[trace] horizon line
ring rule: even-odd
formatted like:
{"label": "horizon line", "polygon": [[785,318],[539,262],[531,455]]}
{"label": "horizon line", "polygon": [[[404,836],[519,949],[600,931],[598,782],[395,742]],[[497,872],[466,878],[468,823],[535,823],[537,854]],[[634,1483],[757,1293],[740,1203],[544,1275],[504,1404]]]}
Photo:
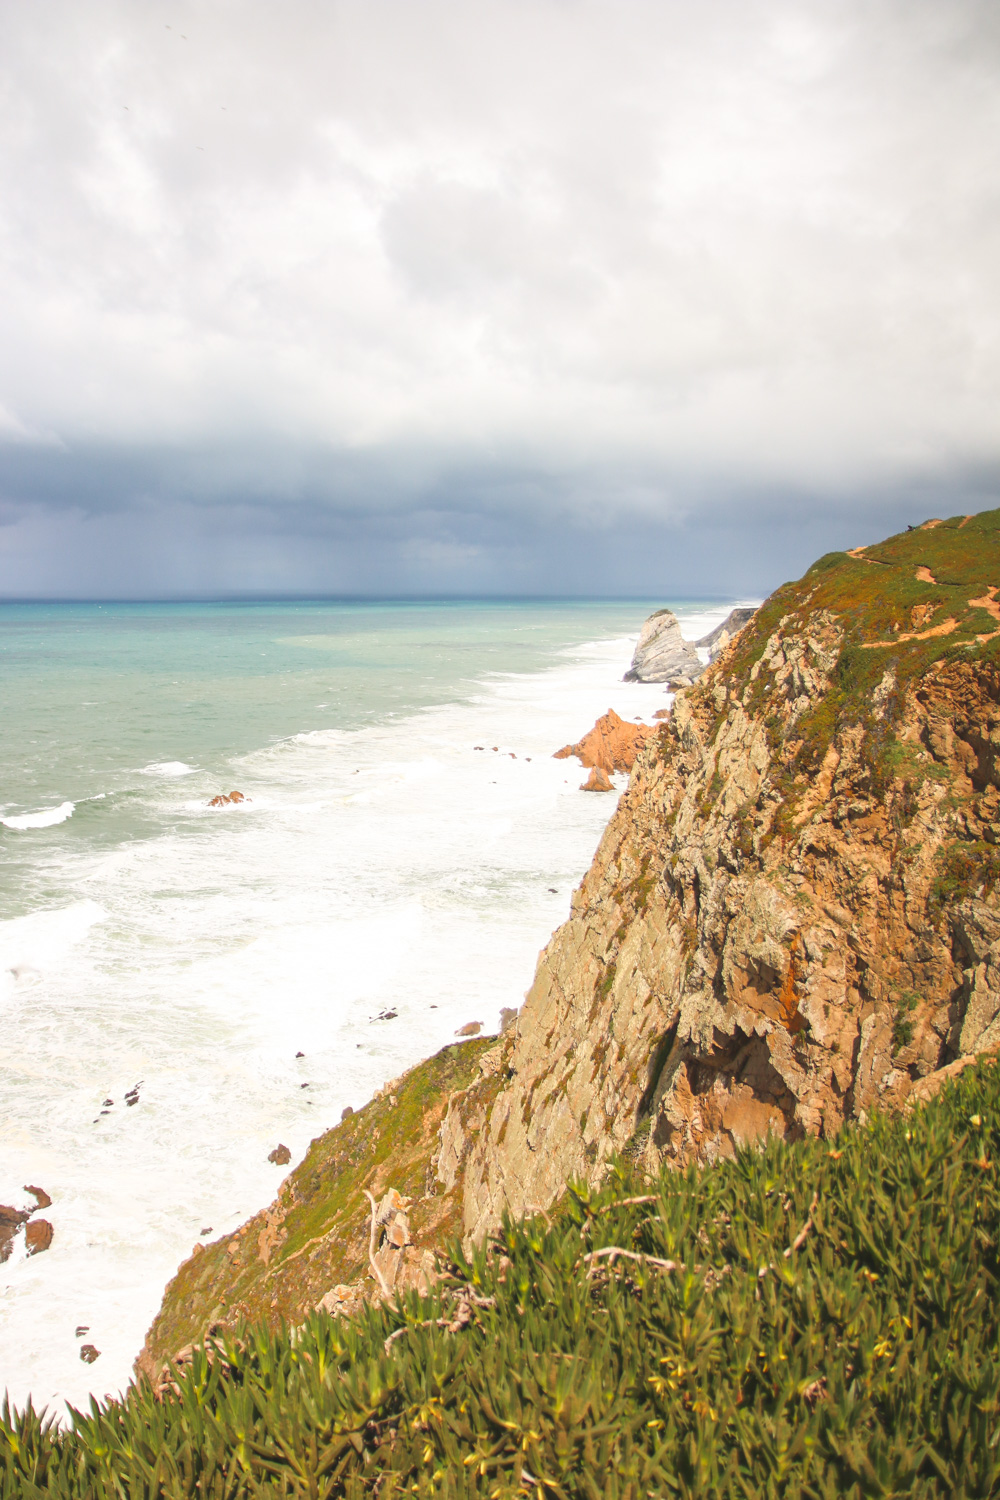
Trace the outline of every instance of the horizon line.
{"label": "horizon line", "polygon": [[[512,603],[632,603],[672,597],[669,590],[631,594],[593,594],[489,593],[475,594],[335,593],[232,593],[115,596],[75,595],[0,596],[0,607],[23,605],[86,605],[111,606],[145,604],[332,603]],[[744,596],[716,594],[675,594],[674,598],[692,602],[716,603],[737,602]]]}

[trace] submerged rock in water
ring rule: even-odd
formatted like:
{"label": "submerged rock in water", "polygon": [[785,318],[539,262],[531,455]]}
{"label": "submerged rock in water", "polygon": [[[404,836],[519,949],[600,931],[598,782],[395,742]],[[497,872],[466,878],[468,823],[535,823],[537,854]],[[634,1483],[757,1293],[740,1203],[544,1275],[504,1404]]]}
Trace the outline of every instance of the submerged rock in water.
{"label": "submerged rock in water", "polygon": [[33,1219],[26,1226],[25,1235],[28,1256],[41,1253],[50,1247],[53,1237],[53,1225],[45,1219]]}
{"label": "submerged rock in water", "polygon": [[228,794],[219,794],[212,798],[207,806],[212,807],[219,807],[229,805],[242,803],[251,800],[238,790],[234,790]]}
{"label": "submerged rock in water", "polygon": [[0,1264],[8,1259],[12,1251],[14,1238],[22,1226],[29,1218],[29,1212],[5,1205],[0,1205]]}
{"label": "submerged rock in water", "polygon": [[694,646],[683,638],[678,620],[670,609],[662,609],[649,616],[643,625],[630,667],[623,679],[627,681],[665,682],[682,675],[695,679],[702,671],[703,666]]}

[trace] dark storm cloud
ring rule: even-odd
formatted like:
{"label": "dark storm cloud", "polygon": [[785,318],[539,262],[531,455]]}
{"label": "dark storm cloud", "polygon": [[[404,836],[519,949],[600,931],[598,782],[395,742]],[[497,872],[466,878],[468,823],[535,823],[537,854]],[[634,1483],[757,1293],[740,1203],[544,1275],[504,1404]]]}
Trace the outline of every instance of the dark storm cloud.
{"label": "dark storm cloud", "polygon": [[632,470],[624,462],[559,473],[499,461],[445,464],[441,455],[410,452],[338,455],[315,449],[127,450],[111,447],[49,453],[23,448],[7,463],[8,500],[0,503],[0,539],[13,597],[97,597],[261,593],[353,594],[484,593],[644,595],[744,597],[766,592],[826,551],[877,538],[924,516],[983,508],[998,488],[995,473],[953,474],[942,483],[908,485],[827,505],[798,490],[713,487],[697,476],[673,480],[668,505],[662,504],[661,478]]}
{"label": "dark storm cloud", "polygon": [[270,591],[762,592],[831,547],[869,539],[914,519],[997,503],[1000,213],[994,170],[1000,127],[1000,25],[992,3],[864,3],[505,0],[372,0],[276,7],[251,0],[136,6],[124,0],[60,1],[0,14],[0,594]]}

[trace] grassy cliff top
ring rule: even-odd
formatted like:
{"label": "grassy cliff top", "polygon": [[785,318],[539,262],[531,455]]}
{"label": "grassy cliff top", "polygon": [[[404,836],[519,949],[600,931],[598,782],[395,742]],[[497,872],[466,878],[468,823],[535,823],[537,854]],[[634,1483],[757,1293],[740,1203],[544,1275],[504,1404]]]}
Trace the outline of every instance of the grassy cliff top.
{"label": "grassy cliff top", "polygon": [[666,1171],[652,1185],[618,1169],[600,1192],[572,1189],[554,1215],[505,1224],[490,1249],[468,1259],[455,1244],[448,1273],[430,1296],[364,1309],[352,1323],[315,1313],[296,1331],[239,1326],[177,1376],[176,1390],[140,1386],[56,1431],[33,1413],[0,1412],[0,1496],[5,1500],[218,1497],[426,1496],[641,1500],[650,1495],[748,1500],[769,1497],[986,1497],[1000,1492],[1000,1070],[987,1058],[918,1112],[843,1132],[834,1142],[772,1143],[706,1170]]}
{"label": "grassy cliff top", "polygon": [[790,774],[814,775],[835,735],[848,726],[859,725],[866,735],[864,755],[871,762],[877,786],[886,769],[881,765],[905,714],[907,691],[932,674],[977,665],[1000,668],[1000,509],[929,522],[870,546],[824,555],[797,581],[784,584],[771,595],[731,647],[694,690],[703,701],[722,677],[750,709],[768,719],[775,749],[782,742],[789,722],[788,705],[772,695],[773,671],[767,645],[776,635],[799,650],[807,664],[819,662],[833,639],[838,653],[828,687],[794,718],[794,748],[785,758]]}
{"label": "grassy cliff top", "polygon": [[787,632],[808,632],[810,624],[822,611],[834,617],[844,630],[844,650],[864,650],[869,660],[858,659],[853,668],[861,692],[892,667],[901,678],[923,674],[938,658],[1000,656],[1000,509],[932,521],[868,547],[829,553],[817,560],[800,580],[782,586],[772,594],[739,640],[730,665],[735,674],[748,670],[763,652],[767,639],[784,619]]}

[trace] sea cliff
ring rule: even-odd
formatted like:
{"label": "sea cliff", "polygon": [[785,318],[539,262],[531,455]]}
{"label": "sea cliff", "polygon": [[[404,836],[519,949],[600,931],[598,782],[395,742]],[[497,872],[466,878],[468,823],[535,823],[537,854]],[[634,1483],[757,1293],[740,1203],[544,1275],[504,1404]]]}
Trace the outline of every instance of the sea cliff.
{"label": "sea cliff", "polygon": [[930,1096],[965,1060],[1000,1043],[1000,604],[1000,511],[930,523],[878,545],[823,557],[798,581],[779,588],[693,687],[677,695],[672,716],[641,746],[629,782],[563,925],[547,945],[516,1023],[502,1038],[444,1050],[316,1142],[265,1214],[182,1265],[151,1330],[139,1367],[153,1375],[180,1347],[241,1316],[298,1321],[316,1304],[346,1306],[434,1276],[434,1255],[450,1235],[475,1243],[508,1211],[547,1209],[574,1177],[596,1185],[616,1154],[650,1168],[730,1157],[745,1143],[833,1134],[841,1125]]}

